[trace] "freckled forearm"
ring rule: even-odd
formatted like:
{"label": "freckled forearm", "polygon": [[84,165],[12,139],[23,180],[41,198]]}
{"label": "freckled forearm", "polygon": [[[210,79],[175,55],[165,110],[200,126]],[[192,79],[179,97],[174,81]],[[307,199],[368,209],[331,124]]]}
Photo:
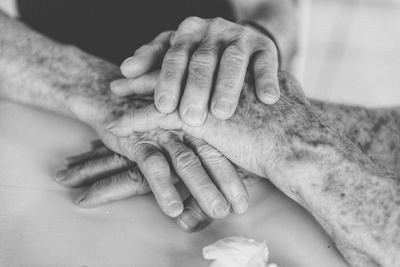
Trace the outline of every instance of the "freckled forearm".
{"label": "freckled forearm", "polygon": [[77,48],[57,43],[37,33],[6,15],[0,11],[0,42],[1,46],[0,55],[0,99],[26,104],[62,114],[76,117],[70,106],[69,99],[73,96],[80,96],[96,97],[108,93],[108,82],[119,75],[118,67],[85,53]]}
{"label": "freckled forearm", "polygon": [[296,163],[288,164],[292,169],[291,174],[296,173],[297,177],[289,178],[298,180],[291,183],[291,191],[287,194],[292,194],[296,200],[310,212],[332,238],[336,245],[343,255],[352,266],[397,266],[400,262],[398,254],[400,247],[400,177],[376,164],[354,147],[343,153],[343,146],[339,149],[332,147],[317,147],[315,151],[315,161],[301,164]]}
{"label": "freckled forearm", "polygon": [[[398,254],[400,246],[400,177],[372,159],[353,142],[339,131],[331,126],[336,126],[346,134],[351,134],[354,130],[353,122],[357,122],[361,125],[369,125],[365,132],[371,132],[373,128],[378,128],[394,126],[399,117],[391,115],[398,114],[396,110],[373,110],[320,103],[318,112],[326,111],[318,116],[311,110],[307,111],[300,106],[291,116],[286,116],[286,129],[284,137],[287,148],[281,157],[281,164],[273,181],[279,188],[306,208],[328,233],[344,256],[352,266],[397,266],[400,261]],[[387,117],[388,124],[383,126],[378,123]],[[394,128],[386,134],[398,134]],[[352,134],[358,138],[362,137],[362,133]],[[362,131],[363,127],[359,126],[358,131]]]}
{"label": "freckled forearm", "polygon": [[341,131],[358,146],[362,151],[387,168],[400,175],[400,107],[396,108],[390,108],[370,109],[362,107],[334,104],[312,100],[311,102],[314,109],[323,120],[327,121]]}

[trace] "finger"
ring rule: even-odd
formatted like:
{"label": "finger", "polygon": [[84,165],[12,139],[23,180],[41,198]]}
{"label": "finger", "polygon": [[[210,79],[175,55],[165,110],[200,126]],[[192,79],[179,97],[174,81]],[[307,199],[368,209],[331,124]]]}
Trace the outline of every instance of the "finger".
{"label": "finger", "polygon": [[224,50],[222,55],[216,80],[215,87],[215,91],[212,98],[211,105],[211,111],[214,116],[219,119],[227,119],[233,115],[237,107],[241,91],[243,87],[246,71],[250,57],[250,52],[244,46],[237,43],[233,43]]}
{"label": "finger", "polygon": [[113,152],[104,146],[101,147],[99,146],[89,151],[75,156],[67,157],[65,160],[65,164],[67,168],[69,168],[75,165],[81,164],[92,159],[103,157],[113,154]]}
{"label": "finger", "polygon": [[112,201],[124,199],[134,195],[141,195],[150,192],[150,188],[146,180],[143,175],[140,171],[136,165],[128,170],[127,170],[106,178],[98,181],[91,185],[90,188],[81,194],[76,198],[75,203],[80,206],[86,208],[90,208],[99,206]]}
{"label": "finger", "polygon": [[176,217],[183,211],[183,204],[179,194],[174,186],[168,162],[158,148],[148,143],[143,143],[135,145],[135,155],[137,159],[137,163],[141,171],[146,178],[153,193],[160,207],[167,216]]}
{"label": "finger", "polygon": [[[134,167],[98,181],[89,187],[89,189],[83,192],[76,198],[75,203],[80,206],[86,208],[90,208],[99,206],[113,201],[125,199],[137,195],[142,195],[151,192],[150,186],[144,176],[140,171],[138,167],[134,165]],[[173,177],[173,184],[179,181],[175,174]]]}
{"label": "finger", "polygon": [[214,73],[218,62],[218,47],[213,44],[208,44],[205,42],[200,45],[193,54],[190,60],[188,72],[188,76],[180,105],[180,114],[184,122],[192,126],[199,126],[203,124],[206,118],[208,111],[209,99],[213,82]]}
{"label": "finger", "polygon": [[127,96],[133,94],[148,94],[153,93],[159,77],[159,71],[153,71],[153,72],[140,76],[136,78],[129,78],[115,80],[110,83],[110,87],[113,93],[121,97]]}
{"label": "finger", "polygon": [[178,227],[186,232],[194,232],[199,231],[203,229],[209,225],[213,220],[203,212],[198,204],[194,198],[191,196],[184,201],[184,209],[182,213],[178,217],[176,220]]}
{"label": "finger", "polygon": [[128,78],[135,78],[140,76],[151,70],[156,68],[160,65],[165,54],[169,46],[169,42],[171,35],[174,31],[168,31],[160,34],[153,40],[149,43],[140,47],[133,56],[125,60],[121,65],[121,71],[124,76]]}
{"label": "finger", "polygon": [[200,160],[192,150],[182,143],[176,135],[168,132],[159,136],[160,143],[168,155],[173,165],[176,172],[206,214],[213,218],[221,218],[226,216],[229,212],[229,205],[222,194],[214,184],[201,164]]}
{"label": "finger", "polygon": [[184,124],[180,118],[178,113],[174,112],[169,114],[164,114],[160,112],[156,109],[155,105],[149,105],[149,106],[132,111],[125,114],[121,117],[115,121],[108,123],[105,127],[114,135],[121,137],[126,137],[134,133],[135,131],[142,132],[158,128],[158,127],[166,130],[181,129]]}
{"label": "finger", "polygon": [[280,93],[278,77],[278,61],[276,49],[275,47],[271,47],[271,48],[260,51],[255,54],[252,64],[252,72],[253,72],[256,90],[256,94],[260,101],[266,104],[273,104],[277,102],[280,97]]}
{"label": "finger", "polygon": [[230,204],[232,212],[236,214],[241,214],[245,212],[249,205],[249,199],[247,191],[238,173],[232,163],[227,159],[221,153],[204,141],[187,135],[185,139],[190,144],[192,149],[199,157],[203,166],[221,191]]}
{"label": "finger", "polygon": [[123,170],[127,169],[135,164],[127,159],[117,154],[113,154],[111,155],[102,157],[87,161],[79,165],[74,166],[56,173],[55,180],[64,186],[71,187],[77,187],[92,183],[100,179],[110,176]]}
{"label": "finger", "polygon": [[201,19],[195,18],[189,18],[182,22],[171,41],[171,46],[168,50],[163,60],[159,80],[154,93],[154,101],[157,108],[160,112],[169,113],[176,109],[181,93],[182,88],[184,85],[188,65],[190,57],[194,48],[201,39],[203,35],[199,32],[204,24]]}

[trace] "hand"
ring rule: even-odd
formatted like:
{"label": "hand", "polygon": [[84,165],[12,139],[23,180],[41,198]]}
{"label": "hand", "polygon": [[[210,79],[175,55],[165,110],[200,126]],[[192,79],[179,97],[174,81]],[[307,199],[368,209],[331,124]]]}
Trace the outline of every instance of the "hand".
{"label": "hand", "polygon": [[[243,168],[262,177],[267,177],[272,180],[280,175],[276,173],[287,169],[301,159],[308,160],[307,146],[311,139],[320,134],[315,129],[324,129],[323,124],[313,112],[298,83],[288,74],[282,72],[279,76],[281,89],[283,93],[281,99],[274,105],[264,105],[257,100],[253,88],[252,79],[248,79],[242,94],[238,108],[232,119],[221,121],[209,116],[202,127],[193,127],[186,124],[181,120],[177,112],[166,115],[161,113],[152,105],[127,114],[114,122],[110,131],[117,136],[126,136],[135,131],[146,131],[153,128],[174,129],[180,129],[187,133],[204,140],[217,149],[234,163]],[[302,143],[306,144],[302,151]],[[272,181],[276,184],[280,181]]]}
{"label": "hand", "polygon": [[[98,140],[91,143],[92,147],[90,151],[76,156],[70,157],[66,159],[66,174],[69,186],[78,186],[89,185],[89,188],[81,195],[85,198],[81,197],[77,199],[79,205],[85,207],[93,207],[113,201],[127,198],[134,195],[140,195],[152,192],[146,180],[137,165],[126,158],[119,155],[113,152],[103,145],[101,141]],[[184,201],[184,210],[176,219],[178,226],[183,230],[189,232],[199,231],[211,223],[212,219],[203,211],[193,196],[189,196]],[[192,138],[192,142],[197,142],[204,147],[200,150],[206,152],[208,149],[212,154],[199,153],[207,157],[202,157],[203,162],[209,166],[211,162],[214,158],[219,157],[211,147],[204,142],[197,139]],[[243,170],[237,169],[245,185],[248,186],[258,181],[259,177],[253,175]],[[173,182],[179,182],[177,175],[173,172]],[[236,206],[231,212],[237,213],[239,207]],[[243,205],[242,209],[247,208]]]}
{"label": "hand", "polygon": [[[70,96],[70,107],[77,116],[88,123],[94,128],[104,144],[110,149],[136,163],[146,179],[162,210],[171,217],[177,217],[183,210],[182,201],[173,184],[174,179],[180,178],[185,184],[205,213],[212,218],[221,218],[229,214],[229,204],[234,212],[241,213],[245,211],[248,205],[248,199],[247,192],[238,174],[230,162],[213,148],[202,149],[205,145],[201,143],[190,144],[184,140],[185,135],[174,132],[174,133],[157,130],[121,138],[109,133],[104,126],[106,122],[131,110],[152,102],[152,98],[133,96],[129,98],[118,98],[105,88],[106,91],[100,91],[90,97],[84,96]],[[84,183],[90,183],[100,178],[96,172],[96,164],[91,163],[94,173],[84,173],[80,172],[81,176],[75,175],[76,167],[69,171],[63,170],[57,174],[56,178],[64,186],[78,186]],[[129,169],[131,165],[117,157],[108,157],[96,162],[106,166],[112,163],[116,163],[114,171],[118,172]],[[91,200],[86,198],[85,192],[78,200],[79,205],[88,207],[96,204]],[[169,162],[173,165],[172,171]]]}
{"label": "hand", "polygon": [[[164,32],[157,36],[152,42],[139,48],[132,57],[125,60],[121,66],[121,71],[127,79],[117,80],[111,83],[111,88],[114,93],[120,96],[125,96],[134,93],[146,93],[154,90],[155,107],[161,112],[166,113],[173,112],[179,105],[179,113],[184,122],[192,126],[201,126],[206,119],[209,106],[214,117],[225,120],[234,114],[244,82],[246,71],[249,65],[255,81],[256,94],[261,101],[267,104],[272,104],[279,100],[278,67],[278,60],[277,49],[273,41],[263,34],[254,29],[227,21],[221,18],[209,19],[203,19],[195,17],[189,17],[182,22],[176,32]],[[153,79],[142,79],[144,73],[149,73]],[[150,72],[160,67],[161,61],[162,64],[158,79],[158,72]]]}

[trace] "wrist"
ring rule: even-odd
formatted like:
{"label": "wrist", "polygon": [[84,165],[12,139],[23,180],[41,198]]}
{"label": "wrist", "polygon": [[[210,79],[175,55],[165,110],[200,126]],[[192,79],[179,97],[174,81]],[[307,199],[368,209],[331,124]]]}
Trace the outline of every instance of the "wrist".
{"label": "wrist", "polygon": [[69,109],[74,117],[92,126],[92,127],[100,121],[105,120],[113,103],[117,102],[117,97],[113,95],[108,86],[112,80],[122,77],[118,67],[104,60],[85,53],[75,47],[69,47],[68,57],[71,63],[71,68],[75,70],[75,75],[70,79],[61,85],[58,90],[66,102]]}
{"label": "wrist", "polygon": [[[304,108],[296,108],[296,112],[287,112],[285,119],[285,127],[279,132],[283,133],[272,141],[274,146],[272,152],[267,153],[274,156],[264,162],[263,169],[266,176],[282,191],[300,203],[303,196],[297,194],[314,183],[318,183],[328,173],[332,171],[346,159],[354,156],[355,145],[335,129],[323,121],[311,110],[309,106],[305,105]],[[277,128],[281,127],[277,121]]]}

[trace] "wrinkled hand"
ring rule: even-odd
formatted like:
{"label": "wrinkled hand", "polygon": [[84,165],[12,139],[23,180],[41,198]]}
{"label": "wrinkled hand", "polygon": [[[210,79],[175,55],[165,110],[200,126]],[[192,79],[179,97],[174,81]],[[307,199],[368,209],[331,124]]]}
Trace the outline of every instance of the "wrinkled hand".
{"label": "wrinkled hand", "polygon": [[[173,112],[179,105],[179,113],[184,122],[192,126],[201,126],[206,119],[209,106],[214,117],[225,120],[232,116],[235,112],[243,85],[247,68],[250,67],[255,83],[256,94],[261,101],[267,104],[272,104],[279,100],[278,69],[278,58],[277,49],[273,41],[266,36],[254,29],[230,22],[221,18],[209,19],[203,19],[196,17],[189,17],[182,22],[176,31],[163,32],[151,42],[138,49],[133,56],[125,60],[121,66],[121,71],[127,79],[117,80],[111,83],[111,88],[114,93],[120,96],[125,96],[134,93],[146,93],[154,90],[155,107],[161,112],[166,113]],[[143,74],[149,74],[152,79],[143,79]],[[160,72],[152,70],[159,69],[161,64]]]}
{"label": "wrinkled hand", "polygon": [[[78,186],[89,185],[89,188],[82,194],[86,198],[79,204],[87,207],[91,207],[101,205],[113,201],[127,198],[131,196],[145,194],[151,192],[151,189],[145,178],[136,164],[125,158],[113,152],[103,145],[101,141],[97,140],[92,142],[91,150],[85,153],[75,156],[66,159],[66,170],[70,186]],[[183,230],[189,232],[198,231],[210,224],[212,220],[201,208],[193,196],[189,196],[184,201],[184,210],[176,219],[178,226]],[[213,160],[220,157],[211,147],[204,142],[192,138],[191,141],[201,143],[201,150],[195,150],[201,157],[202,163],[212,168],[211,164]],[[259,180],[258,177],[242,170],[238,169],[241,178],[246,186],[253,184]],[[177,175],[173,172],[173,182],[179,182]],[[231,211],[238,212],[239,207]]]}
{"label": "wrinkled hand", "polygon": [[312,145],[312,139],[321,135],[316,129],[326,129],[312,110],[299,85],[291,75],[281,72],[279,76],[282,93],[281,99],[274,105],[264,105],[258,101],[254,93],[252,79],[248,79],[242,93],[238,109],[232,118],[222,121],[209,116],[202,127],[193,127],[184,123],[177,112],[166,115],[160,112],[155,108],[154,104],[127,114],[113,123],[113,127],[109,130],[114,134],[120,136],[126,136],[135,132],[145,131],[156,128],[169,129],[180,129],[187,133],[204,140],[217,149],[234,163],[243,168],[262,177],[267,177],[271,180],[275,177],[282,177],[279,173],[287,169],[301,159],[307,160],[307,145]]}
{"label": "wrinkled hand", "polygon": [[[90,95],[74,95],[69,98],[71,111],[75,113],[77,117],[86,122],[94,128],[104,144],[110,149],[136,163],[141,172],[145,177],[161,209],[169,216],[176,217],[181,213],[184,207],[181,199],[173,184],[177,177],[183,181],[202,209],[207,215],[213,218],[221,218],[228,215],[230,205],[233,211],[239,213],[244,212],[248,205],[248,199],[247,192],[238,174],[233,166],[229,161],[213,148],[209,146],[205,149],[204,142],[190,144],[184,140],[184,134],[174,133],[157,130],[132,135],[128,137],[118,137],[108,132],[104,126],[107,122],[131,110],[153,102],[151,97],[132,96],[124,99],[117,97],[110,92],[107,87]],[[62,171],[56,175],[56,179],[61,184],[67,186],[78,186],[96,181],[100,178],[94,169],[94,173],[81,172],[78,167]],[[119,157],[112,156],[103,158],[89,164],[95,169],[97,165],[106,165],[114,164],[113,168],[107,176],[113,173],[129,169],[133,166]],[[100,204],[102,200],[89,198],[88,192],[84,192],[78,199],[79,206],[87,207]],[[124,175],[113,179],[122,185],[128,181]],[[124,193],[111,197],[115,199],[127,197]]]}

